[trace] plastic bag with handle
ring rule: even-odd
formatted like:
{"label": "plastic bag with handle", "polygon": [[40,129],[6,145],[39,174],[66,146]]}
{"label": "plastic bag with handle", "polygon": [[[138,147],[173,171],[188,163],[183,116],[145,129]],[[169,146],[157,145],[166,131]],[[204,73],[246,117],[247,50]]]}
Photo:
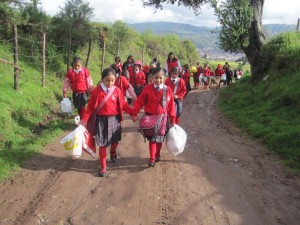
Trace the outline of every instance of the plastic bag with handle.
{"label": "plastic bag with handle", "polygon": [[86,130],[85,126],[79,125],[77,128],[68,134],[61,140],[61,144],[62,144],[64,149],[70,151],[72,151],[72,156],[78,158],[81,156],[82,152],[83,145],[84,133]]}
{"label": "plastic bag with handle", "polygon": [[177,156],[179,154],[183,152],[187,139],[187,134],[179,125],[175,124],[174,126],[170,128],[166,136],[166,145],[167,151],[173,155],[173,156]]}

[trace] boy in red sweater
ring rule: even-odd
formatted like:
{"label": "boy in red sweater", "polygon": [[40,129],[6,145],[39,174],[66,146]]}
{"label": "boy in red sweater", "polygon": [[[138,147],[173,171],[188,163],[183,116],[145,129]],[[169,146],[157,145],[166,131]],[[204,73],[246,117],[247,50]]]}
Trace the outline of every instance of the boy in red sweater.
{"label": "boy in red sweater", "polygon": [[174,95],[174,99],[176,107],[176,118],[175,123],[178,124],[180,123],[180,117],[182,113],[183,105],[183,99],[186,93],[186,86],[185,81],[181,78],[179,78],[179,68],[177,67],[173,67],[171,70],[171,77],[168,77],[165,82],[165,85],[170,87],[172,90]]}
{"label": "boy in red sweater", "polygon": [[[146,115],[160,115],[164,114],[165,118],[161,120],[160,126],[159,130],[161,131],[161,127],[166,128],[165,130],[155,136],[146,137],[149,142],[149,146],[150,158],[148,166],[150,167],[154,167],[155,163],[160,161],[160,153],[163,141],[167,132],[167,116],[169,117],[171,125],[172,127],[175,123],[176,113],[175,109],[173,92],[172,92],[171,88],[164,85],[164,70],[159,67],[153,69],[152,73],[153,75],[153,84],[149,84],[144,88],[142,92],[134,103],[134,106],[132,112],[132,117],[133,121],[137,121],[138,119],[137,115],[143,107]],[[163,105],[162,107],[164,88],[166,89],[166,106],[164,110]]]}
{"label": "boy in red sweater", "polygon": [[102,82],[92,91],[86,111],[80,123],[86,126],[87,122],[93,112],[104,99],[106,95],[111,94],[111,96],[97,113],[96,119],[95,130],[95,137],[96,143],[99,147],[99,151],[100,163],[101,167],[98,173],[99,177],[105,177],[107,172],[106,167],[106,148],[111,144],[110,152],[111,157],[111,161],[114,162],[117,160],[117,151],[116,151],[118,144],[121,139],[121,122],[123,119],[123,110],[128,113],[131,113],[131,108],[124,99],[123,93],[121,91],[118,87],[114,86],[116,75],[114,69],[108,68],[103,70],[102,75]]}
{"label": "boy in red sweater", "polygon": [[87,68],[83,68],[81,59],[79,57],[75,57],[73,60],[72,65],[73,68],[68,70],[65,78],[63,84],[62,90],[63,94],[63,98],[67,98],[67,92],[70,86],[73,92],[72,97],[74,106],[78,109],[78,113],[81,119],[85,112],[85,106],[87,103],[87,93],[92,91],[93,89],[93,82],[91,77]]}

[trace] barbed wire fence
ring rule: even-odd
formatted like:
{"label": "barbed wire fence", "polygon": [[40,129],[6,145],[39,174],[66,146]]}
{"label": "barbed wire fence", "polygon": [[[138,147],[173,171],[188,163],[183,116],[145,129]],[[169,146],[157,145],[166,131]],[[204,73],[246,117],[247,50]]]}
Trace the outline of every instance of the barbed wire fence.
{"label": "barbed wire fence", "polygon": [[[23,77],[22,82],[41,82],[42,87],[46,87],[46,78],[55,75],[60,75],[66,71],[66,69],[62,69],[54,70],[53,68],[57,66],[58,55],[55,53],[57,49],[65,47],[65,45],[55,45],[51,43],[46,43],[46,34],[44,34],[40,41],[29,39],[30,38],[18,37],[16,33],[13,38],[9,39],[0,39],[0,43],[4,43],[13,46],[13,52],[5,54],[6,58],[2,58],[0,55],[0,62],[12,66],[14,69],[14,88],[16,91],[19,89],[19,85],[20,73],[27,73],[22,67],[19,62],[19,60],[23,62],[26,61],[26,64],[34,68],[41,73],[41,77],[34,76],[26,77],[28,78]],[[90,60],[95,60],[99,61],[99,58],[92,57],[88,56]],[[71,47],[75,47],[78,45],[73,43]],[[53,51],[49,50],[49,48],[56,49]],[[46,56],[46,49],[47,51],[48,54]],[[47,71],[52,71],[48,73]]]}

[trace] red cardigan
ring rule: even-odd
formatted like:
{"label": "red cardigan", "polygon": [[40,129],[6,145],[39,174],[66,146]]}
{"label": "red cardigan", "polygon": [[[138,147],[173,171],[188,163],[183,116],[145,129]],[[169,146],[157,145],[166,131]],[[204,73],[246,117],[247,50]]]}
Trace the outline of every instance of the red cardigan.
{"label": "red cardigan", "polygon": [[[136,101],[134,101],[134,105],[132,110],[132,114],[133,116],[137,116],[137,115],[144,106],[144,109],[145,113],[153,115],[157,115],[162,114],[164,113],[162,105],[163,91],[162,89],[158,91],[154,88],[154,84],[149,84],[144,87],[144,88],[142,92],[138,97]],[[173,93],[170,87],[167,87],[167,96],[166,107],[167,113],[170,118],[171,124],[175,124],[176,113]]]}
{"label": "red cardigan", "polygon": [[[178,87],[176,93],[173,95],[177,95],[178,97],[178,99],[182,100],[184,97],[186,93],[186,85],[184,80],[180,78],[177,82],[179,82],[178,85]],[[168,77],[165,82],[165,85],[170,87],[172,89],[173,93],[174,93],[175,86],[176,86],[172,81],[171,77]]]}
{"label": "red cardigan", "polygon": [[133,73],[134,74],[130,74],[129,81],[132,86],[141,85],[142,85],[142,86],[146,84],[146,80],[144,72],[140,70],[139,72],[135,74],[135,70]]}
{"label": "red cardigan", "polygon": [[119,76],[116,80],[115,82],[115,86],[119,87],[120,88],[123,95],[124,96],[126,96],[126,91],[130,86],[130,85],[127,79],[123,76]]}
{"label": "red cardigan", "polygon": [[[113,93],[106,103],[103,106],[98,112],[97,115],[110,116],[116,115],[120,115],[121,119],[122,122],[123,119],[123,110],[128,113],[130,114],[131,113],[131,109],[127,102],[124,99],[123,95],[121,91],[118,87],[116,87]],[[98,106],[103,99],[104,99],[107,94],[102,88],[99,84],[92,92],[90,98],[88,102],[87,109],[82,119],[82,121],[86,123],[93,112]]]}

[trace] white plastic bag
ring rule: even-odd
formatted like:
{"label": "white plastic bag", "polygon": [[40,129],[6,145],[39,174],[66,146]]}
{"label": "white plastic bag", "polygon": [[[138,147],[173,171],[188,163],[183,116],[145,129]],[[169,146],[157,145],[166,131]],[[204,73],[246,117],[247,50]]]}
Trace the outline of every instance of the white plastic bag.
{"label": "white plastic bag", "polygon": [[70,151],[72,151],[72,156],[78,158],[80,157],[82,153],[83,141],[84,137],[84,133],[86,130],[85,126],[79,125],[77,128],[68,134],[61,140],[61,144],[62,144],[64,149]]}
{"label": "white plastic bag", "polygon": [[187,139],[187,134],[180,126],[175,124],[174,126],[170,128],[166,137],[166,145],[168,152],[172,154],[173,156],[177,156],[179,154],[183,152]]}
{"label": "white plastic bag", "polygon": [[70,99],[68,98],[63,98],[63,99],[60,104],[61,106],[61,111],[67,113],[72,113],[73,111],[72,103]]}
{"label": "white plastic bag", "polygon": [[222,74],[221,79],[221,81],[225,81],[226,79],[226,74]]}

